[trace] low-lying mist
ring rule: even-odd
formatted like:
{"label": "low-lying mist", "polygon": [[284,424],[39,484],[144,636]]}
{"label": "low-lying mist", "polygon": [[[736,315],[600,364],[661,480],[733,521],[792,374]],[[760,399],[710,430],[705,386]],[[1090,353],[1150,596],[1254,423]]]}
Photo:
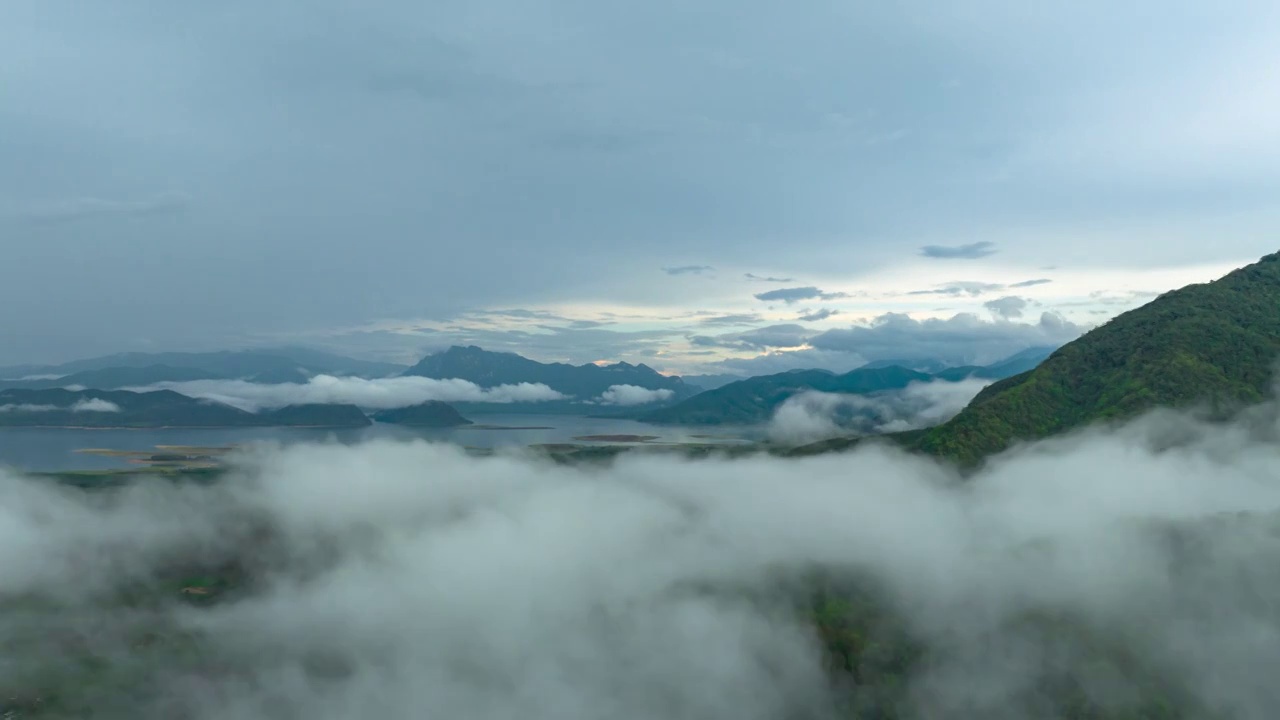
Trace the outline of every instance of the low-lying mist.
{"label": "low-lying mist", "polygon": [[775,412],[767,427],[767,435],[772,441],[783,444],[797,445],[847,434],[870,435],[898,432],[937,425],[959,413],[991,380],[966,379],[953,382],[944,381],[914,382],[901,390],[864,395],[810,391],[799,393],[787,399]]}
{"label": "low-lying mist", "polygon": [[[521,455],[474,458],[449,445],[407,442],[253,448],[227,477],[210,485],[144,480],[119,489],[91,493],[12,475],[0,478],[0,686],[20,717],[618,719],[910,717],[917,718],[1180,717],[1275,718],[1280,702],[1274,671],[1280,635],[1280,423],[1269,405],[1230,425],[1211,425],[1186,415],[1159,413],[1127,425],[1018,448],[964,480],[945,466],[873,445],[849,454],[790,460],[768,457],[686,461],[632,453],[605,467],[563,466]],[[219,601],[205,605],[140,591],[169,577],[220,573],[241,578]],[[836,606],[864,613],[865,622],[831,620]],[[857,662],[832,658],[832,636]]]}
{"label": "low-lying mist", "polygon": [[303,383],[256,383],[243,380],[201,380],[159,383],[126,389],[139,392],[170,390],[189,396],[222,403],[252,412],[300,404],[354,404],[366,409],[377,410],[407,407],[429,401],[507,403],[541,402],[567,399],[564,395],[541,383],[518,383],[485,388],[464,379],[440,379],[412,376],[372,379],[318,375]]}

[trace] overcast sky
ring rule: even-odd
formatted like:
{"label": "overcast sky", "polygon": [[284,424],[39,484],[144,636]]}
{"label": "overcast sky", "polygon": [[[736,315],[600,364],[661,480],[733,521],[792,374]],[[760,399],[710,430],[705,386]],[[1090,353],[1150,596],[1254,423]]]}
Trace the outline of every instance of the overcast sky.
{"label": "overcast sky", "polygon": [[9,0],[0,5],[0,334],[0,363],[56,361],[114,351],[210,349],[289,341],[400,361],[459,341],[551,360],[630,360],[672,371],[734,371],[811,364],[835,367],[909,350],[980,360],[1021,345],[1059,342],[1168,288],[1212,278],[1280,247],[1280,6],[1269,0],[1031,3],[1006,0],[843,2],[512,0],[409,2],[226,0],[222,2]]}

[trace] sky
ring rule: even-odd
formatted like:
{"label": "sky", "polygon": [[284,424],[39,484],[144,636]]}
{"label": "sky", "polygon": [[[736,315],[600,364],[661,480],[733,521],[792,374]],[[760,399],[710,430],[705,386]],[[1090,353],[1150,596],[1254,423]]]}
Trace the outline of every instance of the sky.
{"label": "sky", "polygon": [[1002,0],[863,3],[706,0],[702,3],[475,0],[468,2],[227,0],[223,2],[9,0],[0,14],[0,319],[2,364],[53,362],[108,352],[224,349],[290,342],[403,363],[458,342],[517,352],[542,360],[644,362],[664,372],[748,373],[809,366],[845,369],[869,360],[924,353],[958,362],[990,361],[1028,346],[1061,343],[1163,291],[1216,277],[1280,247],[1280,45],[1280,6],[1264,1],[1029,4]]}

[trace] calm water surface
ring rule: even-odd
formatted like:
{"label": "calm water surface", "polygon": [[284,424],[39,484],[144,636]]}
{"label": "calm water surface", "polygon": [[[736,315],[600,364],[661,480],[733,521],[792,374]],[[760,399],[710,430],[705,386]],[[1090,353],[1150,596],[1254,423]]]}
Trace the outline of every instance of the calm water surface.
{"label": "calm water surface", "polygon": [[380,424],[365,428],[346,430],[326,430],[287,428],[95,430],[18,428],[0,428],[0,466],[35,472],[109,469],[129,466],[122,459],[77,453],[77,449],[94,448],[145,451],[154,450],[157,445],[184,445],[206,447],[268,442],[286,444],[334,441],[353,444],[376,438],[409,439],[418,438],[484,448],[519,446],[542,443],[571,443],[577,435],[659,435],[659,442],[729,442],[755,436],[751,428],[654,426],[634,421],[551,415],[477,415],[470,418],[479,425],[502,426],[506,428],[537,426],[549,429],[489,429],[473,426],[442,429],[416,429]]}

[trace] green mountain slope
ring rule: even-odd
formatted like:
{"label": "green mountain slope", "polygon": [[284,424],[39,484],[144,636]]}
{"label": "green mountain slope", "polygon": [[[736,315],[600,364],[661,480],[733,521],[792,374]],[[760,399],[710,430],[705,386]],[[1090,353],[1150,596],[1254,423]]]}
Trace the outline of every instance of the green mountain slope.
{"label": "green mountain slope", "polygon": [[[1143,307],[1124,313],[1056,351],[1034,370],[1002,380],[986,388],[957,417],[935,428],[895,439],[906,447],[971,465],[1020,441],[1038,439],[1101,421],[1123,419],[1157,407],[1179,408],[1202,404],[1219,414],[1265,399],[1273,383],[1275,363],[1280,359],[1280,252],[1209,283],[1193,285],[1164,294]],[[850,444],[833,440],[822,447],[832,449]]]}
{"label": "green mountain slope", "polygon": [[427,401],[420,404],[408,407],[384,410],[374,413],[373,419],[379,422],[417,427],[453,427],[472,424],[472,422],[461,415],[452,405],[439,401]]}

